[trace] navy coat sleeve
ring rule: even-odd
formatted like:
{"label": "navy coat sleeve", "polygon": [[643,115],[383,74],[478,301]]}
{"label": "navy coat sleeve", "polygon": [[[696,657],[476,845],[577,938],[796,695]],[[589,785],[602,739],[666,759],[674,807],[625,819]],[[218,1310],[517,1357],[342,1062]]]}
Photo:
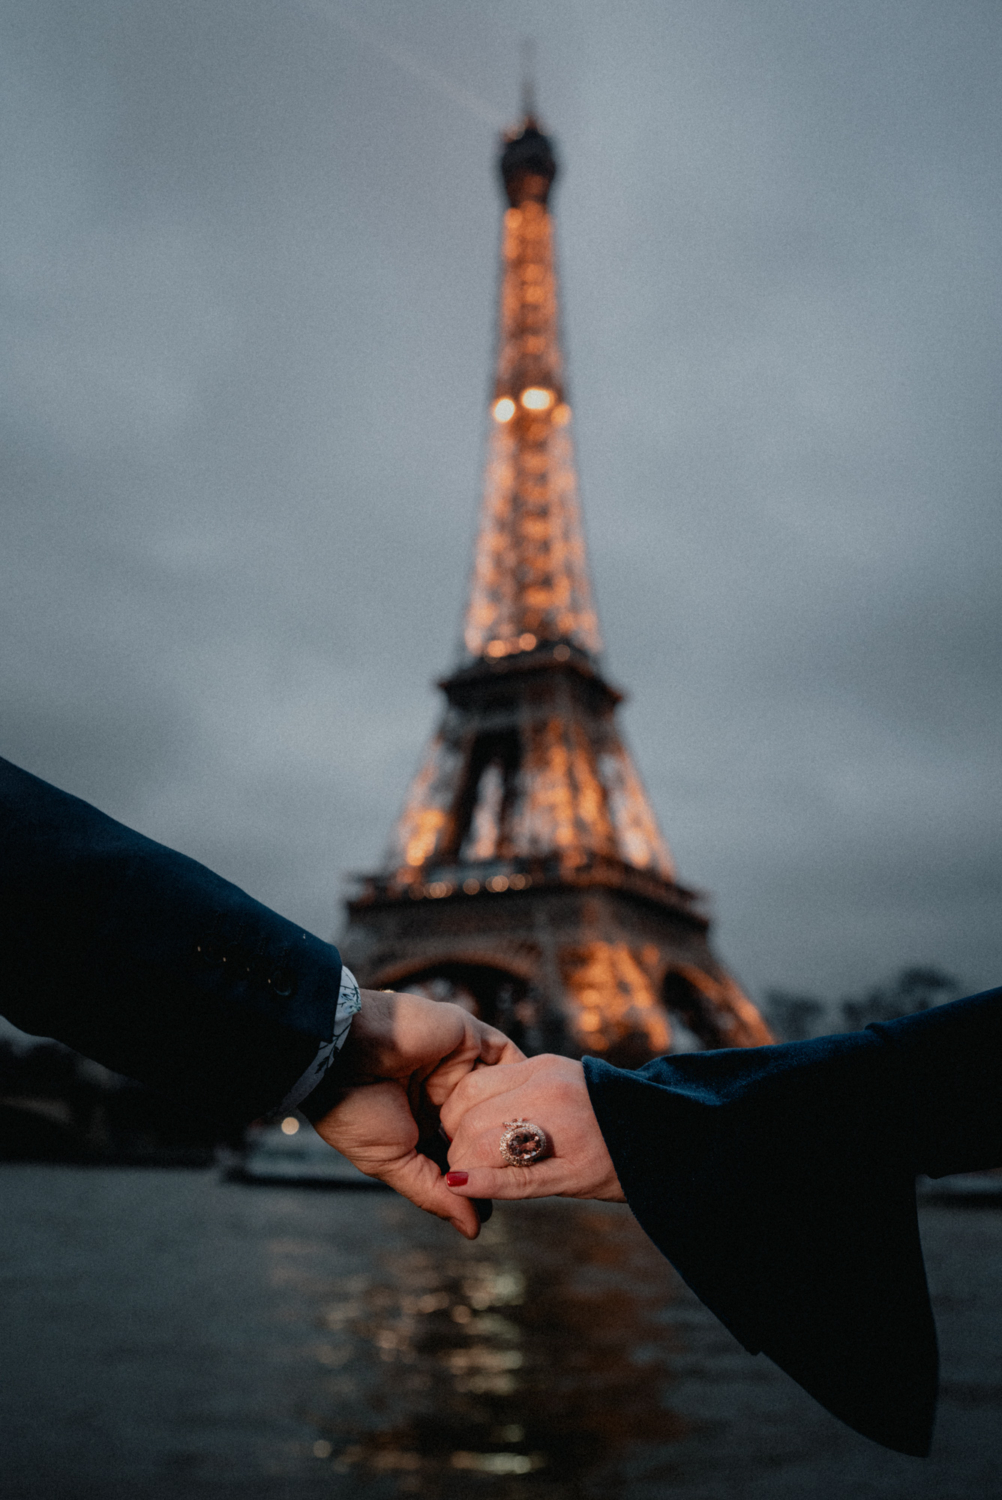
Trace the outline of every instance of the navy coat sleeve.
{"label": "navy coat sleeve", "polygon": [[834,1414],[860,1432],[898,1451],[922,1456],[929,1450],[937,1387],[937,1350],[917,1223],[914,1186],[916,1173],[940,1174],[1002,1166],[1002,989],[859,1032],[792,1044],[661,1058],[632,1073],[586,1058],[591,1100],[631,1208],[647,1232],[695,1292],[751,1352],[763,1351]]}
{"label": "navy coat sleeve", "polygon": [[134,832],[81,801],[0,759],[0,1013],[29,1033],[55,1038],[107,1066],[171,1095],[188,1115],[227,1129],[276,1108],[332,1033],[342,967],[337,949],[277,915],[201,865]]}

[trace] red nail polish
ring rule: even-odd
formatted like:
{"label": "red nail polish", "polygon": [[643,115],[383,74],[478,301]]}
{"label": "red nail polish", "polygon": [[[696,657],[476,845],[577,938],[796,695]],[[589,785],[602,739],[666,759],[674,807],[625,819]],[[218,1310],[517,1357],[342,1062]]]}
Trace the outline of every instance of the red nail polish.
{"label": "red nail polish", "polygon": [[449,1187],[456,1187],[466,1185],[468,1181],[469,1174],[467,1171],[457,1170],[446,1173],[446,1182]]}

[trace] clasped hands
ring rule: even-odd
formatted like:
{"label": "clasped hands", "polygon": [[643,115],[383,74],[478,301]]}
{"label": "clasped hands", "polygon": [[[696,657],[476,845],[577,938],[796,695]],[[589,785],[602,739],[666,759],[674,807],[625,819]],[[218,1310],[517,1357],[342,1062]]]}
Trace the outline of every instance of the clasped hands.
{"label": "clasped hands", "polygon": [[[313,1123],[319,1135],[365,1173],[382,1181],[425,1210],[449,1221],[464,1237],[475,1239],[482,1223],[475,1201],[552,1195],[625,1201],[589,1099],[581,1063],[549,1054],[527,1060],[510,1039],[457,1006],[403,993],[361,990],[362,1003],[337,1063],[345,1088],[336,1106]],[[547,1157],[529,1167],[504,1167],[498,1145],[505,1122],[522,1118],[535,1121],[546,1130],[550,1145]],[[428,1141],[449,1142],[447,1174],[427,1153]]]}

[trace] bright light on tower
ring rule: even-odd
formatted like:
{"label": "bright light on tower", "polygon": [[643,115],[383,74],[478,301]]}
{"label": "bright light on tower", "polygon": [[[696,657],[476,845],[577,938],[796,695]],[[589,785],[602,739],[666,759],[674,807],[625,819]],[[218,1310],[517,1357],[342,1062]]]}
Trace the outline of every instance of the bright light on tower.
{"label": "bright light on tower", "polygon": [[515,413],[516,409],[514,401],[508,397],[502,397],[494,403],[493,414],[495,420],[500,423],[505,423],[511,420]]}
{"label": "bright light on tower", "polygon": [[536,411],[547,411],[554,402],[554,393],[550,390],[539,387],[530,387],[522,391],[520,399],[522,404],[527,410]]}

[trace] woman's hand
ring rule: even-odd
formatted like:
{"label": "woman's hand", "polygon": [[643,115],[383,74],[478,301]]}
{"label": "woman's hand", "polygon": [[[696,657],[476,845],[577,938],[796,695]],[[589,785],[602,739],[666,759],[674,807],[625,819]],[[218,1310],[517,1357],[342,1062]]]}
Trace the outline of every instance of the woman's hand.
{"label": "woman's hand", "polygon": [[368,1175],[378,1178],[426,1211],[451,1221],[459,1232],[471,1240],[479,1233],[480,1219],[474,1205],[449,1191],[437,1165],[418,1150],[419,1139],[437,1130],[439,1110],[474,1067],[488,1073],[497,1070],[487,1065],[518,1062],[524,1055],[507,1037],[457,1006],[404,993],[361,991],[362,1003],[336,1065],[346,1086],[338,1105],[313,1123],[319,1135]]}
{"label": "woman's hand", "polygon": [[[479,1068],[467,1075],[451,1092],[441,1111],[442,1126],[451,1139],[449,1154],[450,1170],[445,1180],[452,1194],[466,1198],[513,1199],[554,1195],[624,1202],[625,1198],[590,1103],[583,1067],[579,1062],[553,1055],[544,1055],[498,1068]],[[498,1145],[506,1122],[523,1118],[543,1128],[549,1140],[549,1155],[528,1167],[503,1166]]]}

